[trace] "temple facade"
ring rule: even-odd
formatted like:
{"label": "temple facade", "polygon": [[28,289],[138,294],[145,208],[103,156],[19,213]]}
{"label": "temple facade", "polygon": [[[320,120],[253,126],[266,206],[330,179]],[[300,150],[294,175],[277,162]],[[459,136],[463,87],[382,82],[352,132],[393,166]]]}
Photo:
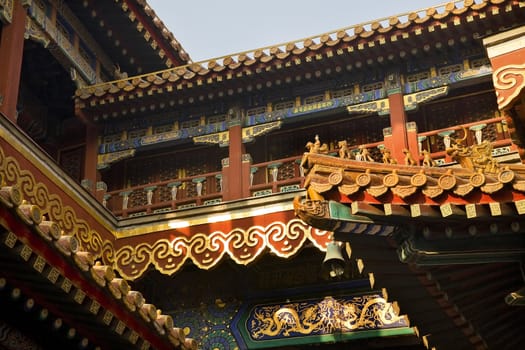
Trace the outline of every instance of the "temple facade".
{"label": "temple facade", "polygon": [[57,347],[89,349],[297,349],[322,346],[331,349],[516,349],[524,345],[525,299],[525,219],[525,124],[525,2],[516,0],[457,1],[346,28],[305,39],[195,63],[145,0],[90,1],[0,0],[0,266],[0,330],[0,349],[53,349]]}

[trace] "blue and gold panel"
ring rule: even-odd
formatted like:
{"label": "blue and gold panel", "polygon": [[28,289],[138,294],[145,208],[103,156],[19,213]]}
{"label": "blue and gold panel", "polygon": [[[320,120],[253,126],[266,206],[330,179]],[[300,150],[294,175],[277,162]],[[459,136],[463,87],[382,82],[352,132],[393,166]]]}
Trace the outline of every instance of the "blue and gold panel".
{"label": "blue and gold panel", "polygon": [[400,316],[395,305],[389,302],[379,293],[373,293],[364,295],[339,296],[335,297],[327,296],[319,298],[290,301],[283,303],[271,303],[257,304],[241,309],[237,316],[233,321],[232,328],[240,348],[252,349],[305,344],[346,341],[357,339],[389,336],[414,335],[417,331],[409,327],[407,316]]}

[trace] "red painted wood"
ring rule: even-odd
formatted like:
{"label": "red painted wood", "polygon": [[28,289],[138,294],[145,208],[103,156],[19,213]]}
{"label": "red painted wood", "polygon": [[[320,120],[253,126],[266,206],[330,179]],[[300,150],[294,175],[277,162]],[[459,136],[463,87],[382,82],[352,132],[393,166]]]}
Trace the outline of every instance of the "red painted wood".
{"label": "red painted wood", "polygon": [[0,41],[0,78],[0,95],[3,100],[0,104],[0,112],[4,113],[11,121],[16,122],[17,116],[17,104],[22,62],[26,16],[26,11],[23,7],[20,1],[14,1],[12,23],[3,26]]}
{"label": "red painted wood", "polygon": [[388,96],[390,108],[390,119],[392,131],[392,156],[399,164],[403,164],[404,155],[402,151],[406,148],[409,148],[407,135],[406,118],[404,107],[403,94],[401,93],[395,93]]}

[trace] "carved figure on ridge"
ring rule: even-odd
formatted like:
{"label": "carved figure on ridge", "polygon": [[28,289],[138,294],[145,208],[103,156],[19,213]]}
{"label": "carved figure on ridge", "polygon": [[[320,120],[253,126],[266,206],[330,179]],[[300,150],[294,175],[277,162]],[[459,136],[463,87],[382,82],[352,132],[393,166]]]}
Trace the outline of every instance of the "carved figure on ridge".
{"label": "carved figure on ridge", "polygon": [[397,162],[393,157],[392,159],[391,151],[387,148],[381,148],[382,157],[383,163],[388,164],[397,164]]}
{"label": "carved figure on ridge", "polygon": [[339,150],[338,153],[340,158],[343,159],[351,159],[352,157],[350,150],[348,148],[346,139],[341,141],[338,141],[338,146]]}
{"label": "carved figure on ridge", "polygon": [[359,146],[359,160],[365,161],[374,162],[374,159],[372,158],[370,153],[368,149],[363,145]]}
{"label": "carved figure on ridge", "polygon": [[320,140],[318,135],[315,135],[315,142],[310,142],[312,141],[307,142],[306,147],[310,153],[318,153],[327,154],[328,152],[328,145],[325,143],[321,144]]}
{"label": "carved figure on ridge", "polygon": [[445,151],[453,160],[458,162],[462,167],[483,172],[484,173],[497,173],[500,171],[498,161],[493,158],[492,153],[493,147],[491,142],[485,140],[481,143],[470,146],[466,146],[462,143],[466,140],[467,132],[464,127],[464,136],[460,139],[456,139],[453,145]]}
{"label": "carved figure on ridge", "polygon": [[423,157],[422,165],[426,167],[432,167],[436,166],[436,162],[432,159],[430,152],[426,150],[424,150],[422,151]]}
{"label": "carved figure on ridge", "polygon": [[404,161],[405,165],[417,165],[417,163],[414,159],[412,155],[409,150],[405,148],[403,151],[402,151],[405,156],[404,157]]}

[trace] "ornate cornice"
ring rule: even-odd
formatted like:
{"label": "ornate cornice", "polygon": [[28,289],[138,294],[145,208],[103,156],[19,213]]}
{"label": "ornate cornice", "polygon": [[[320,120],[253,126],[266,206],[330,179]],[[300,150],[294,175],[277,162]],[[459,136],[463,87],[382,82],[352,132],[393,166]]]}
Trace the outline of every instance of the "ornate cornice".
{"label": "ornate cornice", "polygon": [[302,221],[297,219],[293,219],[293,213],[288,213],[290,220],[282,221],[276,220],[264,226],[248,226],[247,228],[239,227],[239,224],[233,224],[236,228],[228,231],[216,230],[207,233],[207,225],[193,228],[190,234],[182,229],[171,231],[168,238],[147,242],[143,240],[139,243],[126,244],[114,251],[114,262],[117,270],[128,279],[135,279],[141,276],[150,266],[154,266],[159,271],[164,274],[172,274],[179,270],[187,260],[192,262],[201,269],[209,269],[215,266],[226,257],[241,265],[249,265],[264,252],[269,250],[274,254],[282,258],[288,258],[294,256],[303,246],[307,240],[323,251],[330,240],[331,232],[313,229]]}
{"label": "ornate cornice", "polygon": [[[490,30],[498,30],[492,21],[495,13],[501,16],[522,10],[518,1],[485,0],[481,3],[457,1],[437,7],[415,12],[406,15],[379,20],[342,29],[336,32],[324,34],[320,36],[258,49],[252,52],[245,52],[178,67],[172,69],[147,74],[121,81],[82,88],[76,91],[77,101],[81,107],[88,109],[102,103],[113,103],[118,95],[124,103],[140,94],[145,97],[155,93],[169,93],[176,90],[181,91],[193,90],[199,86],[215,86],[226,81],[245,80],[254,77],[259,80],[259,75],[266,71],[281,71],[307,65],[311,62],[332,61],[334,57],[346,57],[345,55],[356,55],[360,58],[370,49],[375,50],[379,47],[396,46],[402,41],[409,41],[418,38],[418,42],[426,38],[433,40],[436,30],[455,37],[464,29],[469,32],[478,26],[495,26]],[[447,75],[446,80],[461,80],[466,77],[461,72]],[[431,85],[423,88],[436,87],[433,82],[437,77],[426,81]],[[150,82],[144,86],[140,81]],[[380,57],[372,53],[378,59]]]}
{"label": "ornate cornice", "polygon": [[246,265],[252,262],[263,253],[269,251],[282,258],[289,258],[296,254],[307,240],[323,251],[331,236],[330,232],[314,229],[298,219],[294,219],[294,213],[290,210],[277,211],[273,214],[267,213],[259,218],[254,217],[249,224],[240,220],[233,225],[235,229],[226,231],[220,223],[204,223],[186,227],[158,227],[153,223],[146,228],[144,232],[140,231],[140,236],[127,234],[117,237],[119,230],[115,227],[105,230],[84,211],[66,204],[71,198],[63,198],[62,194],[54,193],[42,178],[38,178],[29,170],[24,168],[16,158],[5,154],[4,148],[0,147],[0,176],[6,185],[17,184],[20,189],[20,196],[32,203],[38,211],[57,224],[59,228],[65,232],[71,232],[78,240],[80,247],[92,254],[95,259],[102,259],[109,264],[113,264],[118,272],[127,279],[137,279],[152,265],[163,274],[172,274],[181,269],[185,261],[191,261],[200,268],[207,269],[217,265],[223,258],[228,257],[239,264]]}

